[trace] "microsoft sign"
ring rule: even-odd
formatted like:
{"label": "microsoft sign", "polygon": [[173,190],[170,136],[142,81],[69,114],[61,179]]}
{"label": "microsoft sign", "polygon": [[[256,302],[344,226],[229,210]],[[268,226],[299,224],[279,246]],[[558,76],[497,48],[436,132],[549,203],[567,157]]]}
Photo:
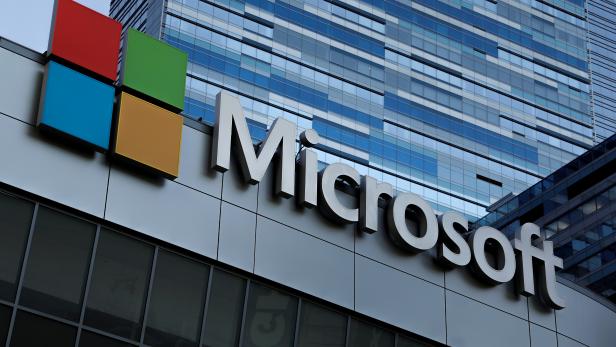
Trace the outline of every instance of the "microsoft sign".
{"label": "microsoft sign", "polygon": [[[394,194],[393,186],[366,175],[361,175],[353,167],[340,163],[331,164],[319,171],[317,153],[310,148],[319,143],[319,136],[312,128],[299,134],[302,145],[299,155],[295,152],[297,129],[295,124],[281,118],[274,121],[265,139],[255,151],[239,99],[226,92],[218,93],[216,104],[217,119],[214,130],[211,167],[221,173],[229,169],[233,147],[246,180],[250,184],[260,183],[272,161],[277,160],[275,193],[284,198],[296,197],[297,203],[307,208],[317,207],[327,218],[340,223],[357,223],[360,230],[369,233],[378,232],[379,199],[386,201],[386,231],[396,245],[410,252],[419,253],[436,247],[437,261],[447,267],[463,267],[469,265],[480,278],[492,284],[506,283],[516,278],[519,293],[528,296],[537,294],[546,305],[560,310],[566,305],[556,292],[556,268],[562,268],[563,260],[553,255],[553,243],[543,239],[538,226],[527,222],[519,229],[512,244],[502,232],[490,227],[479,227],[466,239],[462,234],[468,232],[468,221],[458,212],[446,212],[438,216],[424,199],[413,193]],[[69,0],[57,0],[55,9],[43,89],[40,102],[38,124],[42,129],[104,152],[171,179],[178,177],[183,119],[178,113],[183,109],[187,60],[186,53],[132,29],[126,30],[119,85],[116,81],[121,31],[121,24]],[[357,190],[355,207],[349,207],[340,201],[336,186],[342,180]]]}
{"label": "microsoft sign", "polygon": [[[488,226],[481,227],[471,233],[467,241],[460,233],[468,231],[468,221],[458,212],[448,211],[437,217],[430,205],[421,197],[412,193],[394,194],[393,186],[366,175],[360,175],[353,167],[340,163],[331,164],[319,171],[317,153],[309,148],[318,144],[319,136],[312,128],[299,134],[303,146],[296,161],[295,144],[297,134],[296,125],[282,118],[276,119],[269,130],[265,139],[255,151],[239,99],[226,92],[217,94],[216,107],[216,121],[213,140],[211,167],[223,173],[229,169],[233,147],[247,183],[256,184],[262,180],[267,169],[275,158],[278,162],[275,181],[275,193],[284,198],[296,197],[298,204],[308,208],[317,207],[325,217],[340,223],[357,223],[362,232],[373,233],[377,231],[379,200],[382,196],[389,202],[386,210],[387,232],[393,242],[401,248],[414,253],[422,252],[437,247],[437,261],[447,267],[461,267],[469,265],[480,278],[489,283],[496,284],[509,282],[516,277],[518,293],[528,296],[537,295],[544,304],[558,310],[565,307],[564,301],[556,292],[556,268],[562,268],[563,260],[553,255],[553,242],[544,240],[537,225],[527,222],[517,232],[513,243],[500,231]],[[359,189],[356,207],[348,207],[339,200],[335,183],[340,180]],[[488,245],[492,246],[494,252],[485,252]],[[417,223],[406,223],[409,217]]]}

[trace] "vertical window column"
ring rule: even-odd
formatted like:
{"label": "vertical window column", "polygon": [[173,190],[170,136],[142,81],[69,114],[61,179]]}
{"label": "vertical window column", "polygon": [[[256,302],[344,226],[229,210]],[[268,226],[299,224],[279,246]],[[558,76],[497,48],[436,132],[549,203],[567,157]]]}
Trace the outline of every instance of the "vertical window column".
{"label": "vertical window column", "polygon": [[138,341],[141,334],[145,301],[148,288],[154,250],[153,246],[106,229],[102,229],[100,233],[94,268],[87,300],[84,324],[131,340]]}
{"label": "vertical window column", "polygon": [[152,347],[198,346],[209,275],[209,267],[203,264],[161,249],[158,254],[152,289],[149,301],[144,343]]}

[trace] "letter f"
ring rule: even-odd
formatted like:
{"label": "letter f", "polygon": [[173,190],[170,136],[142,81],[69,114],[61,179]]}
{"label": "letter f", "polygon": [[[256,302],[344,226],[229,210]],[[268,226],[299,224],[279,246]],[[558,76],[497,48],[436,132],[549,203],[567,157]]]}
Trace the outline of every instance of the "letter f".
{"label": "letter f", "polygon": [[[516,239],[512,242],[517,254],[518,269],[521,273],[518,274],[517,279],[518,290],[522,295],[529,296],[535,295],[534,279],[537,277],[540,290],[539,297],[545,304],[555,309],[561,309],[565,307],[565,301],[556,294],[556,268],[563,268],[563,260],[553,254],[553,245],[552,241],[547,241],[542,238],[538,226],[532,223],[525,223],[516,233]],[[535,247],[532,243],[536,239],[542,240],[540,247]],[[537,273],[535,277],[535,269]]]}

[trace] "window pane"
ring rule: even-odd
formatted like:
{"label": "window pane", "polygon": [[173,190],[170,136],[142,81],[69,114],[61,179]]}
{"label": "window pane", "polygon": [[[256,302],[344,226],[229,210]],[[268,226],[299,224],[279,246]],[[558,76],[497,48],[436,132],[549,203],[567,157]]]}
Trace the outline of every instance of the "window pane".
{"label": "window pane", "polygon": [[223,271],[218,270],[214,270],[209,297],[204,337],[204,347],[234,347],[238,345],[240,328],[245,297],[246,280]]}
{"label": "window pane", "polygon": [[319,347],[323,346],[332,347],[339,346],[344,347],[346,338],[347,317],[342,314],[328,310],[320,306],[304,301],[301,306],[300,320],[298,342],[298,347]]}
{"label": "window pane", "polygon": [[432,345],[426,343],[415,340],[407,337],[401,336],[399,336],[397,347],[428,347]]}
{"label": "window pane", "polygon": [[4,194],[0,194],[0,299],[10,301],[14,301],[16,289],[21,267],[24,252],[32,217],[34,204],[24,200],[8,196]]}
{"label": "window pane", "polygon": [[157,260],[153,286],[149,305],[145,340],[146,344],[157,347],[168,346],[197,346],[199,341],[204,303],[209,273],[209,268],[205,265],[166,251],[160,251]]}
{"label": "window pane", "polygon": [[251,283],[247,306],[246,325],[243,334],[243,345],[249,347],[287,347],[293,344],[297,310],[297,298],[284,294],[265,286],[259,284]]}
{"label": "window pane", "polygon": [[15,325],[12,336],[10,346],[15,347],[49,346],[60,347],[73,347],[75,343],[76,328],[51,320],[34,315],[26,312],[18,311],[16,316]]}
{"label": "window pane", "polygon": [[394,334],[378,327],[373,325],[352,319],[351,324],[349,346],[360,347],[394,347]]}
{"label": "window pane", "polygon": [[90,288],[86,307],[85,324],[126,338],[135,340],[139,339],[141,329],[144,303],[149,281],[153,248],[149,245],[108,230],[103,229],[100,234]]}
{"label": "window pane", "polygon": [[83,295],[91,254],[92,246],[96,230],[96,226],[76,218],[65,215],[47,208],[41,207],[38,212],[22,290],[20,298],[20,304],[54,315],[75,321],[79,320],[82,305]]}
{"label": "window pane", "polygon": [[7,334],[10,322],[12,310],[13,309],[7,306],[1,305],[0,306],[0,346],[5,346]]}
{"label": "window pane", "polygon": [[119,341],[100,335],[83,330],[82,331],[79,343],[79,347],[128,347],[133,345],[123,342]]}

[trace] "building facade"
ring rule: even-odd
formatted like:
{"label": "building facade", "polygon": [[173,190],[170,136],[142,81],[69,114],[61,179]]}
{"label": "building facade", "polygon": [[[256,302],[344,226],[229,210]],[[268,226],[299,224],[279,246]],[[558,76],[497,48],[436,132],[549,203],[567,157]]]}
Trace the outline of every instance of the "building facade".
{"label": "building facade", "polygon": [[548,309],[536,300],[515,294],[513,282],[496,286],[485,284],[465,269],[446,269],[436,265],[431,251],[413,255],[394,246],[380,223],[376,234],[358,233],[354,225],[333,224],[315,209],[299,208],[294,200],[273,196],[274,177],[269,170],[259,185],[246,184],[236,164],[225,174],[210,170],[212,127],[188,119],[184,120],[179,177],[173,180],[145,173],[132,166],[38,131],[36,118],[45,57],[1,39],[0,44],[0,160],[3,164],[0,170],[0,248],[0,341],[7,346],[53,345],[58,346],[167,346],[180,344],[190,346],[497,346],[611,346],[615,338],[616,312],[612,305],[574,284],[559,282],[556,289],[567,305],[561,310]]}
{"label": "building facade", "polygon": [[[348,347],[467,346],[611,346],[616,339],[616,307],[598,295],[562,278],[524,297],[512,280],[517,265],[513,248],[497,229],[478,249],[472,239],[457,241],[474,245],[466,266],[450,268],[435,261],[448,241],[438,231],[445,211],[459,211],[471,222],[502,205],[501,196],[522,191],[591,146],[594,136],[590,101],[583,1],[505,1],[493,2],[389,1],[112,1],[111,13],[123,26],[67,0],[57,1],[48,55],[41,55],[0,38],[0,261],[0,345],[11,346],[331,346]],[[372,232],[359,231],[357,224],[339,222],[326,215],[331,201],[338,202],[336,209],[360,211],[369,177],[398,190],[385,205],[374,199]],[[295,169],[295,163],[320,191],[307,204],[307,190],[295,197],[281,197],[279,168]],[[236,100],[227,135],[229,165],[219,164],[218,151],[221,94]],[[391,233],[391,225],[399,222],[407,237],[419,239],[430,218],[437,247],[409,250]],[[263,176],[246,165],[246,152],[253,149],[250,139],[279,164],[260,166]],[[494,275],[512,274],[498,286],[473,268],[483,266]],[[168,97],[186,70],[186,98]],[[540,295],[548,291],[564,300],[553,310]],[[115,79],[117,49],[120,35],[124,38],[119,77]],[[400,195],[414,201],[396,213],[391,210]],[[310,167],[306,144],[319,142]],[[232,137],[245,155],[230,155]],[[102,98],[105,113],[85,97]],[[270,137],[282,138],[278,157]],[[59,7],[76,12],[59,20]],[[237,129],[245,124],[239,113],[247,115],[246,137]],[[295,131],[280,135],[281,122]],[[103,112],[104,128],[92,124]],[[327,181],[330,167],[342,171]],[[180,59],[186,51],[189,62],[185,70]],[[55,40],[71,43],[61,51]],[[331,189],[324,195],[324,180]]]}
{"label": "building facade", "polygon": [[616,81],[616,52],[615,48],[616,40],[616,6],[612,1],[590,0],[587,2],[588,34],[588,42],[590,69],[592,84],[592,96],[593,114],[595,125],[595,136],[596,142],[600,142],[616,132],[616,120],[614,114],[616,107],[616,99],[612,96],[616,91],[613,86]]}
{"label": "building facade", "polygon": [[616,177],[613,172],[616,162],[616,135],[609,138],[547,177],[526,191],[505,201],[492,212],[477,222],[478,226],[489,224],[504,231],[511,237],[520,225],[527,222],[535,223],[543,227],[547,237],[554,242],[555,254],[564,259],[564,267],[560,273],[561,277],[594,290],[613,302],[616,302],[616,209]]}
{"label": "building facade", "polygon": [[212,125],[215,96],[221,89],[241,95],[255,141],[261,140],[273,120],[281,116],[296,123],[299,129],[315,128],[325,139],[319,148],[321,163],[351,162],[357,169],[394,185],[398,191],[410,191],[426,197],[437,211],[459,210],[472,221],[484,215],[488,206],[507,194],[521,192],[593,145],[593,121],[590,104],[584,1],[546,1],[453,2],[426,0],[418,1],[153,1],[113,1],[110,15],[125,24],[156,35],[155,25],[160,22],[159,38],[189,53],[189,62],[185,116]]}

